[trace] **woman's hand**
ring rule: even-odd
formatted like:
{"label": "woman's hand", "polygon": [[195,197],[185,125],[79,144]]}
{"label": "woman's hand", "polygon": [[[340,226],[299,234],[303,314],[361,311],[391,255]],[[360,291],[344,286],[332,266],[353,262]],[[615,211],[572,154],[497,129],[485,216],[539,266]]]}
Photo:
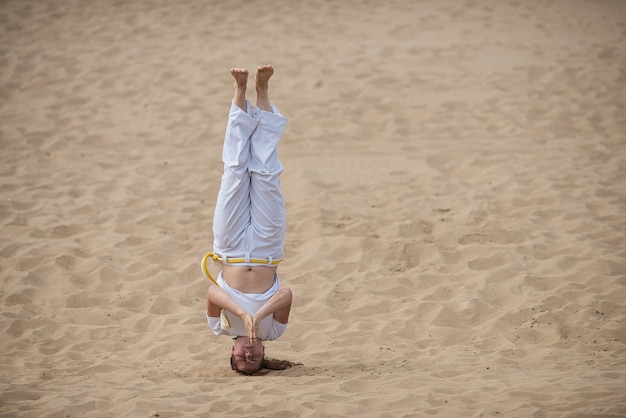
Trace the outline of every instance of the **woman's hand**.
{"label": "woman's hand", "polygon": [[256,334],[258,330],[259,323],[257,321],[256,316],[253,316],[245,312],[245,315],[241,318],[243,322],[249,338],[250,343],[252,344],[256,342]]}

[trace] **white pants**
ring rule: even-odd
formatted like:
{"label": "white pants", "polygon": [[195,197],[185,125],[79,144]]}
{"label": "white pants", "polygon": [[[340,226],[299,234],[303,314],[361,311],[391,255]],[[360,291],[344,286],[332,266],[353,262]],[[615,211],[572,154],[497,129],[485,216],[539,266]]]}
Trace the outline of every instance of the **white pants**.
{"label": "white pants", "polygon": [[228,259],[246,259],[245,265],[255,265],[250,259],[276,260],[282,258],[286,223],[283,196],[280,187],[279,176],[284,169],[278,158],[277,146],[287,121],[273,104],[271,105],[273,113],[254,108],[247,101],[247,113],[233,103],[230,109],[224,143],[223,153],[224,171],[215,209],[213,227],[214,239],[213,252],[222,256],[223,262],[228,263]]}

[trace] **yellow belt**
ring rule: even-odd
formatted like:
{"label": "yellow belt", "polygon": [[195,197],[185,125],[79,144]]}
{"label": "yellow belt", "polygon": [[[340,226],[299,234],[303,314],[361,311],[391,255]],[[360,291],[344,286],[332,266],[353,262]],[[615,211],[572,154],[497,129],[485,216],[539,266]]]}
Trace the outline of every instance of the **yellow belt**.
{"label": "yellow belt", "polygon": [[[210,257],[214,262],[220,262],[224,261],[221,255],[212,253],[207,253],[203,258],[201,263],[201,267],[203,272],[214,284],[219,286],[216,281],[210,273],[207,266],[207,262]],[[283,260],[281,259],[272,260],[266,259],[251,259],[247,260],[244,258],[228,258],[226,263],[252,263],[256,264],[277,265]]]}

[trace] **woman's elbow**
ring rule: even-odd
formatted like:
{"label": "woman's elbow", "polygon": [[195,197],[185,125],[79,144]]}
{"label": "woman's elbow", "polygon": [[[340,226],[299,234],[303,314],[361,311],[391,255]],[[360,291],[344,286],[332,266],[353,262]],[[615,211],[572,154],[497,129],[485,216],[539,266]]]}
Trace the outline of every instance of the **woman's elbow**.
{"label": "woman's elbow", "polygon": [[282,288],[280,289],[281,295],[281,297],[284,298],[286,304],[291,305],[293,297],[293,296],[292,292],[290,288]]}

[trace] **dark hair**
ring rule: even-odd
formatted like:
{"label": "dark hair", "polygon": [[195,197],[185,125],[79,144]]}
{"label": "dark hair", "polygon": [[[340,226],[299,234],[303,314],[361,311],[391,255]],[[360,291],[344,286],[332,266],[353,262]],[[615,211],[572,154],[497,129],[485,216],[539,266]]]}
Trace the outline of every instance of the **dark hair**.
{"label": "dark hair", "polygon": [[231,355],[230,360],[231,368],[241,374],[247,375],[251,375],[256,373],[262,369],[275,370],[284,370],[292,367],[297,365],[301,365],[301,363],[296,363],[286,360],[281,360],[270,358],[264,356],[261,363],[259,369],[251,372],[245,372],[237,369],[235,363],[234,355]]}

